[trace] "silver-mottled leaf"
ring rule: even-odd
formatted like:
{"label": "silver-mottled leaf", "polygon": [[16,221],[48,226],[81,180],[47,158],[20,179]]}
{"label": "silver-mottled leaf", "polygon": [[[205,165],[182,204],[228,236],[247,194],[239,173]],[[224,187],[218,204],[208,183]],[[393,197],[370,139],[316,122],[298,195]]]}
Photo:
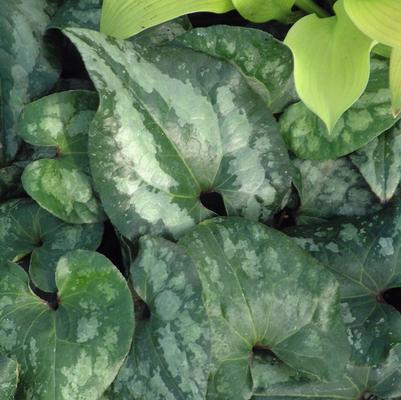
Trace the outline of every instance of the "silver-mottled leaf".
{"label": "silver-mottled leaf", "polygon": [[392,199],[395,194],[401,180],[401,126],[398,122],[393,128],[373,140],[367,145],[351,155],[351,160],[358,168],[372,190],[383,203],[387,202]]}
{"label": "silver-mottled leaf", "polygon": [[200,193],[214,191],[222,194],[228,215],[241,215],[254,220],[265,220],[280,207],[290,187],[291,179],[288,172],[291,167],[287,152],[274,119],[259,96],[252,91],[237,70],[227,63],[188,49],[164,47],[139,53],[138,47],[126,41],[118,41],[93,31],[68,28],[65,32],[78,48],[101,97],[101,106],[92,124],[89,144],[93,177],[106,212],[120,232],[131,239],[148,232],[177,237],[198,222],[213,215],[200,201]]}
{"label": "silver-mottled leaf", "polygon": [[0,270],[0,351],[15,358],[21,365],[21,380],[17,400],[97,400],[114,379],[129,350],[132,338],[134,325],[131,294],[123,277],[109,260],[97,253],[81,250],[77,250],[64,255],[58,263],[56,275],[59,305],[56,311],[30,291],[27,275],[17,264],[2,262]]}
{"label": "silver-mottled leaf", "polygon": [[176,42],[196,50],[228,61],[237,67],[246,79],[248,83],[265,101],[273,113],[281,112],[285,106],[297,99],[293,78],[293,62],[291,51],[282,43],[266,32],[256,29],[221,25],[195,29],[177,38]]}
{"label": "silver-mottled leaf", "polygon": [[350,153],[365,145],[380,134],[393,126],[397,121],[391,114],[391,98],[388,86],[388,76],[389,72],[388,61],[374,57],[371,61],[371,73],[369,83],[364,93],[360,98],[338,121],[332,133],[328,134],[323,122],[315,115],[301,102],[287,108],[280,120],[280,128],[287,145],[299,158],[320,160],[333,159]]}
{"label": "silver-mottled leaf", "polygon": [[144,238],[140,239],[140,252],[136,261],[131,267],[131,277],[135,291],[147,305],[150,316],[139,316],[132,349],[110,392],[110,397],[115,400],[135,399],[148,400],[204,400],[206,393],[210,361],[210,349],[209,326],[205,308],[202,301],[202,287],[192,260],[176,245],[163,239]]}
{"label": "silver-mottled leaf", "polygon": [[19,376],[19,368],[17,362],[11,359],[4,356],[0,355],[0,398],[3,400],[10,400],[14,399],[15,392],[17,387]]}
{"label": "silver-mottled leaf", "polygon": [[338,302],[338,285],[334,277],[316,261],[283,234],[257,223],[238,218],[219,218],[201,223],[179,241],[194,261],[203,285],[205,303],[211,323],[214,370],[211,375],[208,393],[209,399],[249,399],[253,389],[249,364],[254,347],[272,351],[281,362],[306,374],[325,379],[342,373],[349,356],[349,349]]}
{"label": "silver-mottled leaf", "polygon": [[56,159],[41,159],[33,162],[26,167],[22,176],[22,183],[27,193],[45,209],[59,218],[70,223],[92,223],[104,221],[105,217],[102,207],[93,189],[89,168],[89,161],[87,152],[89,127],[98,105],[98,98],[95,93],[86,91],[69,91],[50,95],[34,102],[25,107],[22,113],[19,128],[19,135],[27,142],[36,146],[48,146],[56,149]]}
{"label": "silver-mottled leaf", "polygon": [[0,205],[0,253],[3,260],[17,261],[31,254],[29,268],[30,276],[35,285],[44,291],[52,292],[56,289],[54,273],[58,259],[69,250],[82,249],[95,250],[101,242],[103,231],[102,224],[69,225],[53,216],[29,199],[21,199],[7,202]]}

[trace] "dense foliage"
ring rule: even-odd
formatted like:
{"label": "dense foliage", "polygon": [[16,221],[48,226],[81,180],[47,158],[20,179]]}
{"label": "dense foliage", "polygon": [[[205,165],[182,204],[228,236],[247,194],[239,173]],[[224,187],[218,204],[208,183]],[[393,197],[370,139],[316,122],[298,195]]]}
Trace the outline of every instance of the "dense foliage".
{"label": "dense foliage", "polygon": [[[383,24],[372,22],[371,13],[392,10],[394,21],[401,12],[392,0],[370,1],[370,8],[357,0],[297,1],[195,0],[184,3],[168,0],[156,11],[139,2],[134,26],[128,0],[125,8],[117,1],[101,0],[0,0],[0,372],[0,400],[281,400],[313,398],[319,400],[401,399],[401,125],[397,109],[399,89],[397,28],[391,41],[381,31]],[[228,24],[213,24],[212,14],[184,16],[195,11],[224,12],[237,9],[222,19]]]}

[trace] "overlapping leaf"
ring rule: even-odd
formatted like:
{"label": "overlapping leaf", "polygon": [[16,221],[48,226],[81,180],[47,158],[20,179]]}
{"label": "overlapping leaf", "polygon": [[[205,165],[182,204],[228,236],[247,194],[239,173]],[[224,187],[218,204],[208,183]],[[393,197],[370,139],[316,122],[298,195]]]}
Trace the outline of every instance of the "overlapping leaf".
{"label": "overlapping leaf", "polygon": [[392,127],[397,121],[391,113],[391,96],[388,87],[388,76],[389,72],[388,61],[373,56],[371,63],[371,74],[369,83],[364,93],[358,101],[341,117],[331,135],[328,135],[324,123],[302,103],[298,103],[287,108],[280,121],[280,128],[287,145],[299,158],[308,159],[333,159],[350,153],[360,148],[385,131]]}
{"label": "overlapping leaf", "polygon": [[116,400],[134,398],[145,400],[173,400],[177,399],[196,400],[205,400],[210,360],[210,349],[209,326],[205,308],[202,301],[202,287],[195,268],[190,258],[176,245],[161,239],[145,238],[140,241],[140,254],[131,268],[131,276],[135,290],[147,305],[150,315],[142,315],[138,321],[132,349],[109,394],[110,399]]}
{"label": "overlapping leaf", "polygon": [[0,270],[0,351],[15,357],[21,365],[21,381],[18,395],[19,399],[54,400],[97,400],[115,377],[130,347],[134,326],[131,294],[125,281],[116,268],[104,257],[96,253],[81,250],[77,250],[64,255],[58,263],[56,277],[59,304],[57,310],[53,309],[30,291],[26,273],[17,264],[2,262]]}
{"label": "overlapping leaf", "polygon": [[22,176],[22,183],[28,194],[44,208],[62,220],[72,223],[92,223],[101,221],[105,218],[102,207],[92,187],[92,181],[89,170],[89,161],[87,152],[89,127],[98,105],[98,99],[95,93],[83,91],[69,91],[54,94],[36,101],[26,106],[21,116],[19,127],[19,135],[28,143],[38,146],[48,146],[56,149],[56,157],[52,159],[43,159],[35,161],[26,167]]}
{"label": "overlapping leaf", "polygon": [[284,235],[257,223],[238,218],[219,219],[202,222],[179,241],[194,261],[203,285],[205,303],[211,325],[214,369],[210,377],[208,399],[238,399],[249,398],[253,390],[249,363],[256,348],[273,352],[280,362],[312,376],[326,379],[342,373],[349,355],[345,330],[341,320],[336,281],[320,264],[296,246]]}
{"label": "overlapping leaf", "polygon": [[2,125],[0,132],[0,166],[7,165],[16,155],[18,148],[16,125],[22,108],[31,100],[42,95],[53,86],[58,77],[58,68],[51,50],[43,37],[51,16],[55,10],[55,3],[49,0],[16,0],[14,1],[2,1],[0,11],[0,48],[2,53],[0,68],[0,104]]}
{"label": "overlapping leaf", "polygon": [[10,400],[14,399],[14,397],[17,386],[19,375],[19,371],[17,362],[9,358],[0,355],[0,398],[3,400]]}
{"label": "overlapping leaf", "polygon": [[296,0],[232,0],[233,3],[238,12],[245,18],[252,22],[259,23],[275,19],[280,20],[284,19],[289,15],[294,4]]}
{"label": "overlapping leaf", "polygon": [[167,47],[139,53],[136,47],[128,42],[116,41],[93,31],[69,28],[66,33],[79,49],[101,97],[101,106],[92,124],[90,138],[91,167],[95,183],[106,212],[122,234],[132,239],[147,232],[177,236],[198,222],[214,214],[201,205],[200,193],[217,191],[222,195],[228,215],[241,215],[254,220],[265,220],[280,206],[290,187],[290,162],[274,119],[259,96],[250,89],[238,71],[227,63],[187,49]]}
{"label": "overlapping leaf", "polygon": [[401,48],[393,48],[391,52],[390,63],[390,87],[392,98],[392,110],[394,117],[400,116],[401,110]]}
{"label": "overlapping leaf", "polygon": [[103,229],[101,224],[69,225],[56,218],[30,200],[26,199],[8,201],[0,205],[0,252],[2,260],[17,261],[28,255],[31,255],[29,270],[31,278],[35,285],[44,291],[51,292],[55,290],[54,273],[58,259],[69,250],[80,249],[95,250],[99,245],[102,237]]}
{"label": "overlapping leaf", "polygon": [[178,38],[176,42],[180,43],[195,50],[229,61],[239,69],[249,84],[266,102],[270,110],[274,113],[281,112],[285,106],[296,99],[296,95],[293,80],[293,65],[291,51],[284,45],[266,32],[256,29],[220,25],[203,28],[194,29]]}
{"label": "overlapping leaf", "polygon": [[386,302],[386,291],[393,288],[401,287],[400,249],[401,245],[401,207],[398,203],[375,215],[364,218],[334,221],[329,224],[318,226],[292,228],[288,233],[295,237],[295,241],[334,272],[340,284],[341,299],[344,318],[348,328],[348,337],[353,349],[353,360],[358,363],[368,363],[372,365],[384,360],[392,344],[401,342],[401,316],[399,312]]}

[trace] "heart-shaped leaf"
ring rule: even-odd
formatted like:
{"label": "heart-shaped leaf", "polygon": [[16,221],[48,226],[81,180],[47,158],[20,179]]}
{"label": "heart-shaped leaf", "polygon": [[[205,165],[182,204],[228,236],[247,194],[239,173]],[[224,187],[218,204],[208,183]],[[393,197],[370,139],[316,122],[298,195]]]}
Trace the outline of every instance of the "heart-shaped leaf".
{"label": "heart-shaped leaf", "polygon": [[397,0],[344,0],[345,9],[347,13],[357,27],[368,36],[376,41],[387,45],[391,47],[397,47],[401,48],[401,3]]}
{"label": "heart-shaped leaf", "polygon": [[209,392],[210,399],[238,399],[249,398],[253,390],[249,367],[253,352],[263,351],[272,352],[279,361],[302,372],[325,379],[342,373],[349,355],[348,345],[338,303],[337,282],[318,262],[292,243],[291,239],[280,233],[257,223],[238,218],[220,218],[203,222],[179,241],[194,261],[202,282],[205,302],[211,325],[214,368],[210,377]]}
{"label": "heart-shaped leaf", "polygon": [[136,398],[144,400],[182,399],[191,400],[205,400],[209,370],[210,344],[208,319],[202,300],[202,287],[192,260],[176,245],[162,239],[144,238],[140,240],[140,252],[136,261],[131,267],[131,276],[135,291],[146,305],[137,322],[135,336],[132,349],[115,382],[109,396],[114,400]]}
{"label": "heart-shaped leaf", "polygon": [[195,50],[226,60],[237,67],[246,79],[248,83],[265,101],[273,113],[281,112],[285,106],[297,99],[293,79],[293,62],[290,50],[271,35],[261,30],[221,25],[195,29],[177,38],[176,43],[180,43]]}
{"label": "heart-shaped leaf", "polygon": [[339,0],[334,7],[337,16],[321,19],[314,14],[304,17],[291,28],[284,42],[291,48],[294,55],[294,72],[296,89],[300,97],[306,106],[322,119],[327,128],[329,137],[331,136],[337,122],[343,113],[354,104],[364,91],[368,82],[370,70],[369,65],[370,52],[374,42],[355,27],[345,11],[343,0]]}
{"label": "heart-shaped leaf", "polygon": [[367,182],[370,186],[372,190],[383,203],[387,202],[393,198],[400,183],[401,179],[401,127],[399,122],[394,127],[351,155],[352,162],[356,165]]}
{"label": "heart-shaped leaf", "polygon": [[344,319],[348,328],[348,336],[353,348],[353,360],[358,363],[368,363],[373,365],[385,359],[390,348],[393,343],[401,342],[401,315],[397,310],[387,303],[387,291],[401,286],[400,248],[401,244],[401,206],[397,204],[373,216],[347,220],[338,220],[326,225],[292,228],[287,232],[295,237],[296,242],[327,266],[336,276],[340,284],[340,288]]}
{"label": "heart-shaped leaf", "polygon": [[379,203],[359,172],[348,158],[341,158],[336,160],[320,161],[294,160],[294,163],[300,173],[299,180],[294,182],[299,194],[300,204],[296,211],[296,219],[298,225],[302,224],[316,222],[323,222],[326,220],[341,216],[361,216],[370,214],[379,211],[381,207]]}
{"label": "heart-shaped leaf", "polygon": [[16,126],[20,112],[30,100],[40,96],[53,86],[58,77],[59,72],[52,52],[43,37],[51,16],[55,10],[55,3],[49,0],[17,0],[2,2],[0,10],[0,47],[2,51],[0,70],[0,107],[1,111],[0,146],[0,166],[5,165],[14,158],[18,149],[17,131]]}
{"label": "heart-shaped leaf", "polygon": [[56,274],[56,282],[58,290],[58,307],[56,311],[30,291],[27,274],[16,264],[3,262],[0,269],[0,350],[16,358],[21,366],[21,381],[18,398],[44,400],[69,400],[74,399],[97,400],[113,380],[130,348],[134,324],[131,294],[123,277],[108,259],[97,253],[81,250],[77,250],[63,255],[58,264]]}
{"label": "heart-shaped leaf", "polygon": [[118,38],[124,39],[134,35],[146,29],[178,17],[191,13],[205,11],[203,12],[224,13],[235,8],[230,0],[194,0],[177,2],[176,0],[163,0],[156,2],[152,0],[143,0],[139,1],[133,0],[104,0],[103,4],[100,29],[105,34]]}
{"label": "heart-shaped leaf", "polygon": [[0,355],[0,398],[3,400],[10,400],[14,399],[15,392],[17,387],[19,376],[19,368],[17,362],[13,360],[6,357]]}
{"label": "heart-shaped leaf", "polygon": [[29,270],[33,283],[43,291],[52,292],[56,290],[54,273],[58,259],[69,250],[82,249],[94,250],[99,246],[103,232],[102,224],[69,225],[56,218],[41,208],[35,203],[27,199],[13,200],[0,205],[0,253],[3,260],[17,261],[30,254],[31,256]]}
{"label": "heart-shaped leaf", "polygon": [[299,158],[320,160],[327,159],[334,159],[352,152],[360,148],[385,131],[392,127],[397,121],[391,113],[391,96],[388,87],[388,76],[389,72],[388,61],[373,56],[371,63],[371,76],[365,92],[361,97],[340,119],[331,135],[328,135],[324,123],[301,102],[287,108],[280,120],[280,128],[287,145]]}
{"label": "heart-shaped leaf", "polygon": [[390,63],[390,87],[392,98],[392,111],[395,118],[399,116],[401,112],[401,48],[393,48],[391,52]]}
{"label": "heart-shaped leaf", "polygon": [[33,162],[26,167],[22,176],[22,183],[28,194],[44,208],[59,218],[70,223],[91,223],[103,221],[105,218],[102,207],[94,192],[89,171],[89,161],[87,152],[89,127],[98,105],[97,95],[93,92],[79,91],[70,91],[54,94],[36,101],[26,106],[22,114],[19,129],[19,135],[28,143],[38,146],[50,146],[56,148],[56,159],[41,159]]}
{"label": "heart-shaped leaf", "polygon": [[257,23],[265,22],[271,20],[282,20],[289,15],[294,4],[296,0],[232,0],[234,5],[237,10],[242,16],[250,21]]}
{"label": "heart-shaped leaf", "polygon": [[165,234],[177,237],[190,227],[214,214],[200,202],[214,192],[222,196],[227,214],[244,216],[250,219],[265,220],[280,207],[290,187],[290,161],[275,121],[260,97],[251,90],[237,70],[227,63],[188,49],[170,47],[138,51],[138,47],[128,42],[117,41],[93,31],[69,28],[66,33],[78,48],[101,96],[100,108],[92,124],[89,145],[93,178],[106,212],[119,231],[130,239],[145,233]]}

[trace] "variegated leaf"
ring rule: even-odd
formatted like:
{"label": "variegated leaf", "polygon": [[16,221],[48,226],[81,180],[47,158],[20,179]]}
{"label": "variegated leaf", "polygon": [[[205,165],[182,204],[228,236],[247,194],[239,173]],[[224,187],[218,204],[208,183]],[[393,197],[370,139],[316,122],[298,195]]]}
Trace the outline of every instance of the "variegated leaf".
{"label": "variegated leaf", "polygon": [[81,250],[77,250],[64,255],[58,263],[56,276],[58,308],[54,309],[30,291],[27,275],[18,265],[2,261],[0,271],[0,351],[15,358],[21,364],[21,381],[17,399],[54,400],[97,400],[114,379],[129,350],[132,338],[134,324],[131,294],[123,277],[109,260],[97,253]]}
{"label": "variegated leaf", "polygon": [[291,167],[286,149],[277,130],[276,122],[259,96],[250,89],[238,71],[227,63],[187,49],[166,47],[139,52],[137,47],[126,41],[117,41],[93,31],[68,28],[65,32],[78,48],[101,97],[101,106],[92,124],[90,138],[90,152],[92,173],[105,210],[116,227],[127,237],[133,238],[148,232],[177,237],[203,219],[213,216],[213,212],[203,206],[199,197],[204,193],[217,192],[222,195],[228,215],[242,215],[250,219],[265,220],[280,207],[289,189],[291,180],[288,172]]}
{"label": "variegated leaf", "polygon": [[19,376],[19,368],[17,362],[9,358],[0,355],[0,398],[3,400],[10,400],[14,399],[15,392],[17,387]]}

